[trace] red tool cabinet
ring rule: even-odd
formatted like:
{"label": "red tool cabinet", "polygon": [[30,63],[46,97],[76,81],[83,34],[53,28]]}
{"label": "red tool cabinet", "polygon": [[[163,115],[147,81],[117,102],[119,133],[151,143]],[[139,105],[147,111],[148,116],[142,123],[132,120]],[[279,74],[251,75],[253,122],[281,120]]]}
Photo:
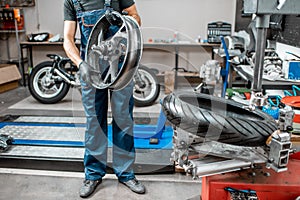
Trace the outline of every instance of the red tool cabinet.
{"label": "red tool cabinet", "polygon": [[277,173],[273,170],[262,167],[259,169],[250,169],[218,175],[209,176],[202,179],[202,200],[230,200],[231,198],[230,193],[223,188],[229,187],[240,190],[252,190],[256,191],[259,200],[296,200],[297,197],[300,196],[300,160],[294,159],[290,159],[288,165],[288,171]]}

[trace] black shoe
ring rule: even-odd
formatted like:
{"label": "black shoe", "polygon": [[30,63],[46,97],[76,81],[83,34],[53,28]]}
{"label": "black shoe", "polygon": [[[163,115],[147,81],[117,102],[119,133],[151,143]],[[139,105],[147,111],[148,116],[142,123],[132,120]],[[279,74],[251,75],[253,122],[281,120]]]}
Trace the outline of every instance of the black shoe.
{"label": "black shoe", "polygon": [[102,181],[102,179],[98,179],[100,180],[94,180],[96,181],[90,180],[84,180],[82,187],[80,189],[79,193],[80,197],[85,198],[89,196],[94,192],[96,188]]}
{"label": "black shoe", "polygon": [[146,191],[145,186],[142,184],[136,179],[131,179],[131,180],[124,182],[120,182],[125,185],[134,192],[140,194],[144,194]]}

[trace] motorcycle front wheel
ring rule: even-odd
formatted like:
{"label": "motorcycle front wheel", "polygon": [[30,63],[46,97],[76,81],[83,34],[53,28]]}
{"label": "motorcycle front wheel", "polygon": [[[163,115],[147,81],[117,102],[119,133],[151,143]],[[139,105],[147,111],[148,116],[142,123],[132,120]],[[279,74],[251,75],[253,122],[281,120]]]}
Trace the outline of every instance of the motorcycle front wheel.
{"label": "motorcycle front wheel", "polygon": [[159,84],[156,76],[153,71],[149,68],[143,65],[140,65],[134,76],[134,89],[133,94],[134,98],[135,106],[139,107],[148,106],[152,105],[158,99],[160,91],[160,84]]}
{"label": "motorcycle front wheel", "polygon": [[28,82],[29,90],[32,96],[38,101],[45,104],[53,104],[58,102],[62,100],[67,94],[69,90],[70,86],[70,85],[63,81],[60,77],[56,75],[51,72],[53,63],[52,61],[46,61],[39,64],[33,68],[30,74]]}

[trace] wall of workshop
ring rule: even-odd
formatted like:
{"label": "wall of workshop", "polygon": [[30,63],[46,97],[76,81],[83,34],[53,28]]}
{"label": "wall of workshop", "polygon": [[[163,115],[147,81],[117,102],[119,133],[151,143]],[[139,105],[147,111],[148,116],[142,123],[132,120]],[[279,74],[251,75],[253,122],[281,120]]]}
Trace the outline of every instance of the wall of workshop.
{"label": "wall of workshop", "polygon": [[[234,26],[236,0],[184,0],[136,0],[137,7],[142,19],[142,29],[144,41],[148,41],[148,39],[160,39],[167,40],[173,38],[175,32],[178,32],[179,40],[194,42],[199,35],[202,39],[206,39],[207,24],[216,21],[224,21],[230,23]],[[27,33],[48,32],[52,34],[63,34],[63,0],[36,0],[35,7],[24,8]],[[153,51],[144,51],[142,61],[145,64],[164,70],[169,70],[174,67],[175,58],[173,52],[164,53]],[[180,55],[179,65],[188,69],[198,71],[198,67],[202,65],[206,60],[210,59],[210,54],[198,50],[190,52],[181,52]],[[45,59],[45,55],[50,52],[55,52],[63,54],[62,48],[43,47],[34,49],[34,65]]]}
{"label": "wall of workshop", "polygon": [[[199,36],[203,39],[207,39],[207,23],[218,21],[223,21],[234,24],[235,16],[235,8],[236,0],[184,0],[186,1],[178,0],[136,0],[137,5],[142,19],[144,40],[148,41],[149,38],[154,39],[164,39],[173,38],[175,32],[178,32],[178,40],[190,42],[195,42],[195,39]],[[211,54],[205,52],[204,50],[195,49],[192,51],[181,51],[180,54],[179,66],[191,71],[198,71],[200,66],[207,60],[211,58]],[[175,60],[174,58],[174,54],[170,52],[169,54],[158,52],[150,52],[144,51],[142,62],[152,64],[153,68],[159,66],[160,69],[165,70],[169,70],[174,67]]]}

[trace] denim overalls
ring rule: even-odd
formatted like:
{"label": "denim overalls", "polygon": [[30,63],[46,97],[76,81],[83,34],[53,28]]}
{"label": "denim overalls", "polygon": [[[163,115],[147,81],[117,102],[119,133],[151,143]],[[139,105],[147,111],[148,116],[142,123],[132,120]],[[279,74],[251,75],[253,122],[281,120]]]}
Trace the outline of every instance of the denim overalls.
{"label": "denim overalls", "polygon": [[[112,167],[120,182],[127,181],[134,178],[132,166],[135,160],[135,153],[133,133],[133,108],[134,104],[133,97],[133,82],[132,82],[122,90],[109,92],[108,89],[96,89],[81,81],[82,89],[82,100],[87,120],[86,122],[85,141],[85,152],[84,156],[85,178],[89,180],[97,180],[102,178],[106,172],[108,139],[107,134],[108,130],[107,123],[108,99],[110,94],[112,117],[112,137],[113,149],[112,147],[113,163]],[[81,33],[81,57],[84,58],[87,41],[93,27],[101,16],[105,13],[105,9],[84,12],[80,4],[77,0],[73,0]]]}

